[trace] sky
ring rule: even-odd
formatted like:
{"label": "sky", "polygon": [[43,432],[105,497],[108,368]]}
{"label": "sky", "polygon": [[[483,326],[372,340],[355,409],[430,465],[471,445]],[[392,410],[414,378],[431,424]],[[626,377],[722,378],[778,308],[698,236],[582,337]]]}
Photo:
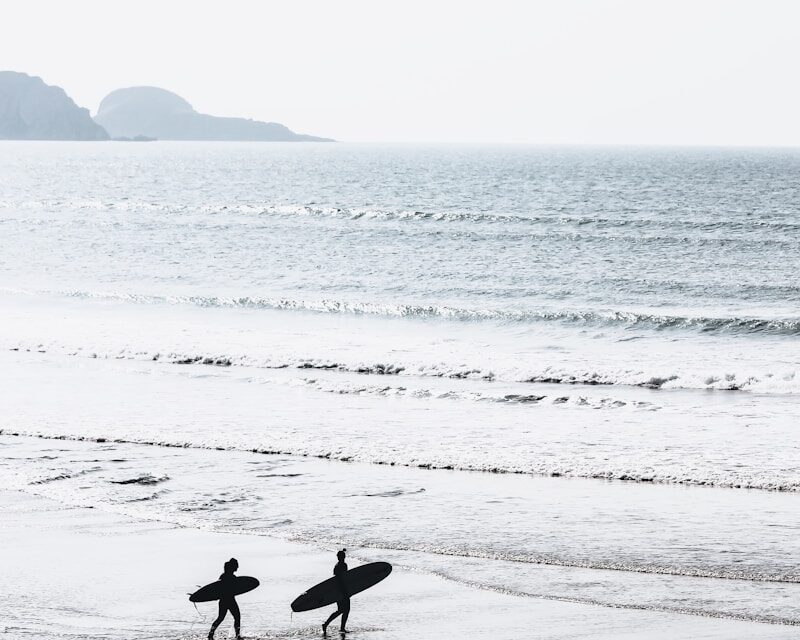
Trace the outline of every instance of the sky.
{"label": "sky", "polygon": [[0,69],[22,71],[64,88],[77,103],[95,112],[102,97],[115,88],[150,84],[177,92],[201,112],[280,122],[299,132],[327,136],[345,141],[582,144],[663,144],[800,146],[800,84],[798,80],[800,3],[793,0],[552,0],[542,1],[358,0],[193,0],[3,0],[0,24]]}

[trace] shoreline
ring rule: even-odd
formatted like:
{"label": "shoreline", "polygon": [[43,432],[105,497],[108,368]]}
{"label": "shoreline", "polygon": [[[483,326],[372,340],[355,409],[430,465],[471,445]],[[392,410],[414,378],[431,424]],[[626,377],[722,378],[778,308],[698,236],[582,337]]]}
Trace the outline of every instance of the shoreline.
{"label": "shoreline", "polygon": [[[153,521],[142,521],[98,508],[74,507],[23,492],[6,490],[0,492],[0,511],[6,524],[0,533],[0,561],[8,574],[21,577],[13,592],[1,597],[6,612],[5,633],[34,634],[41,638],[103,638],[125,640],[165,638],[205,638],[216,611],[214,603],[199,605],[199,618],[185,595],[199,584],[214,581],[227,557],[238,557],[241,566],[240,575],[256,575],[262,583],[258,590],[239,597],[245,638],[321,638],[320,626],[329,609],[292,615],[288,607],[293,597],[330,574],[335,554],[316,545],[245,533],[220,533]],[[388,581],[354,599],[350,625],[354,636],[391,640],[412,635],[422,638],[467,633],[476,638],[670,638],[729,640],[743,637],[787,640],[797,634],[794,627],[644,610],[636,610],[512,595],[461,584],[437,575],[397,568]],[[232,621],[226,620],[216,637],[225,638]],[[359,549],[350,565],[358,565],[365,554]]]}
{"label": "shoreline", "polygon": [[[631,610],[797,626],[800,615],[796,602],[800,589],[793,560],[795,546],[771,522],[792,517],[794,499],[788,494],[720,491],[575,479],[463,474],[457,471],[443,472],[286,456],[267,456],[250,452],[61,439],[50,440],[0,435],[0,479],[6,489],[16,489],[67,505],[117,514],[121,517],[211,533],[279,540],[313,549],[348,548],[360,561],[386,561],[422,576],[436,576],[458,586],[527,599],[542,599]],[[741,512],[750,513],[750,524],[741,523]],[[592,540],[579,532],[593,530]]]}

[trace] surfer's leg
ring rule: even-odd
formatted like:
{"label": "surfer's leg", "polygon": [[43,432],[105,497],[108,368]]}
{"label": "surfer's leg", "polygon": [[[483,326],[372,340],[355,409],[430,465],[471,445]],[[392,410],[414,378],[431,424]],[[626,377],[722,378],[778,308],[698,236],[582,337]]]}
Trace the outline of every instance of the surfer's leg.
{"label": "surfer's leg", "polygon": [[349,616],[350,608],[350,603],[349,599],[338,604],[338,607],[342,614],[340,630],[344,633],[346,630],[346,624]]}
{"label": "surfer's leg", "polygon": [[327,628],[334,619],[343,613],[337,609],[337,610],[329,616],[329,617],[323,625],[323,634],[325,634],[327,630]]}
{"label": "surfer's leg", "polygon": [[218,617],[212,623],[211,629],[209,633],[209,638],[212,638],[217,628],[223,621],[227,613],[228,608],[224,601],[220,599],[219,604],[219,610]]}
{"label": "surfer's leg", "polygon": [[234,619],[234,627],[237,639],[240,637],[240,633],[241,619],[239,607],[237,602],[234,600],[230,603],[229,607]]}

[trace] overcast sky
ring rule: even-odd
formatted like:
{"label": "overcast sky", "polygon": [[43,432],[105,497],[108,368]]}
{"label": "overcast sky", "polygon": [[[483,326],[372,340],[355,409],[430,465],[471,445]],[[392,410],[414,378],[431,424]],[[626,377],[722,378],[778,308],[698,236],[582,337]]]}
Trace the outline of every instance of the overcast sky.
{"label": "overcast sky", "polygon": [[800,2],[771,0],[636,0],[470,1],[426,0],[226,1],[140,0],[3,0],[0,16],[0,68],[27,72],[63,87],[76,102],[94,112],[103,96],[117,87],[156,85],[177,92],[202,112],[282,122],[296,131],[351,141],[408,141],[579,143],[800,145]]}

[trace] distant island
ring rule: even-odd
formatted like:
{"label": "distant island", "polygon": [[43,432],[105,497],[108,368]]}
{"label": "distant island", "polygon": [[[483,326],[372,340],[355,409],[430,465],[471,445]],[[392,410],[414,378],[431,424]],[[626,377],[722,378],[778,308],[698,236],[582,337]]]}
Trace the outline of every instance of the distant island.
{"label": "distant island", "polygon": [[329,139],[295,133],[282,124],[230,117],[220,117],[199,113],[183,98],[165,89],[144,86],[114,90],[101,101],[95,120],[114,138],[134,139],[141,137],[163,140],[239,141],[333,141]]}
{"label": "distant island", "polygon": [[332,142],[331,139],[295,133],[283,124],[230,117],[220,117],[198,113],[186,100],[171,92],[157,87],[132,87],[113,91],[102,100],[96,116],[92,119],[89,110],[78,106],[60,87],[47,85],[41,78],[14,71],[0,71],[0,140],[107,140],[141,142],[157,140],[240,141],[299,141]]}
{"label": "distant island", "polygon": [[23,73],[8,71],[0,71],[0,139],[11,140],[108,140],[109,134],[92,119],[88,110],[80,107],[59,87],[48,85],[40,78]]}

